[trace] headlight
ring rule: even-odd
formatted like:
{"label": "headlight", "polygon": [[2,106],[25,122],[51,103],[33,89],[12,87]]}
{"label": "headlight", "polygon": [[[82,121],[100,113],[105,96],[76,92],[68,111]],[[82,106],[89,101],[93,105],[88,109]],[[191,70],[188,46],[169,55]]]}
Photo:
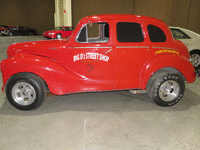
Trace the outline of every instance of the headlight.
{"label": "headlight", "polygon": [[54,33],[47,33],[50,35],[56,34]]}

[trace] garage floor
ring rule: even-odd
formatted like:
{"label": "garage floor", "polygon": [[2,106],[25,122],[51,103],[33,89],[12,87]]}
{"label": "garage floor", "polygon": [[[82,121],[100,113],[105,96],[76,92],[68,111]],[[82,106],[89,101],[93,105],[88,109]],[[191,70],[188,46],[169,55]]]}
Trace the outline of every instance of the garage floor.
{"label": "garage floor", "polygon": [[[186,84],[186,89],[184,97],[177,105],[170,107],[159,107],[150,101],[146,94],[141,94],[133,95],[126,91],[75,94],[63,96],[52,96],[46,99],[45,103],[39,108],[33,111],[20,111],[11,106],[7,100],[5,95],[0,90],[0,150],[87,150],[160,150],[200,150],[200,78],[194,83],[190,84]],[[44,39],[40,36],[22,36],[20,37],[0,37],[0,60],[6,58],[6,48],[10,43],[34,40],[39,40]],[[2,77],[0,74],[0,86],[2,86]]]}

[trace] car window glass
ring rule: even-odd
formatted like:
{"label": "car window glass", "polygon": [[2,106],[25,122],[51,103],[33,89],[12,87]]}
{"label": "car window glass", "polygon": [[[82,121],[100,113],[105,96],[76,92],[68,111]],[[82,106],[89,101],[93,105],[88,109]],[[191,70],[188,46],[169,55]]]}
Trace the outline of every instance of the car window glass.
{"label": "car window glass", "polygon": [[104,23],[98,23],[86,24],[80,31],[77,37],[77,42],[80,43],[105,43],[109,41],[109,27],[108,23],[102,22]]}
{"label": "car window glass", "polygon": [[185,33],[178,29],[174,29],[170,28],[170,29],[172,33],[174,38],[177,39],[190,39],[190,37],[186,34]]}
{"label": "car window glass", "polygon": [[165,42],[166,40],[166,36],[164,32],[158,27],[153,25],[148,25],[147,27],[150,39],[151,42]]}
{"label": "car window glass", "polygon": [[87,41],[87,32],[86,34],[87,30],[87,26],[85,25],[86,26],[82,27],[81,32],[80,30],[79,34],[77,38],[77,41],[80,43],[86,43]]}
{"label": "car window glass", "polygon": [[140,24],[139,23],[127,22],[118,22],[117,25],[117,40],[120,42],[143,42],[144,40],[142,29]]}
{"label": "car window glass", "polygon": [[62,30],[65,31],[71,31],[72,29],[72,27],[66,27]]}
{"label": "car window glass", "polygon": [[62,27],[57,27],[53,30],[58,30],[56,31],[61,30],[62,30]]}

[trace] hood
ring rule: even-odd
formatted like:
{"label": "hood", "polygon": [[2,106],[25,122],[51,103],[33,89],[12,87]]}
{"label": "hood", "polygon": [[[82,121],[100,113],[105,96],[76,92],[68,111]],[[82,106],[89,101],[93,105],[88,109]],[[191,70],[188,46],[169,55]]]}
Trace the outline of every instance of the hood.
{"label": "hood", "polygon": [[8,47],[7,52],[8,57],[12,57],[16,55],[23,55],[28,54],[41,56],[50,58],[56,60],[58,60],[60,58],[61,54],[61,48],[65,48],[67,43],[67,40],[46,40],[42,41],[34,41],[30,42],[16,43],[12,44]]}

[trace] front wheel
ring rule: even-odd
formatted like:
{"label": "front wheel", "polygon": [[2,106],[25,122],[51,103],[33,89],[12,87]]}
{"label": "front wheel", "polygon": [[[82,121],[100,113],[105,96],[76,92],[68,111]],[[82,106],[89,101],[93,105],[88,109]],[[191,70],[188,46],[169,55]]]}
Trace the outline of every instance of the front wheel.
{"label": "front wheel", "polygon": [[11,32],[10,31],[8,35],[10,36],[13,36],[13,33]]}
{"label": "front wheel", "polygon": [[160,106],[170,106],[174,105],[180,101],[184,94],[185,88],[185,84],[182,78],[176,74],[172,73],[168,73],[164,71],[163,72],[155,73],[150,79],[147,85],[147,93],[150,99]]}
{"label": "front wheel", "polygon": [[19,73],[19,74],[12,76],[8,81],[6,85],[6,94],[9,101],[15,108],[22,110],[31,110],[36,108],[42,105],[42,104],[45,100],[46,96],[46,88],[44,83],[42,79],[39,77],[33,74],[27,73]]}
{"label": "front wheel", "polygon": [[200,50],[194,50],[190,52],[190,57],[192,61],[191,62],[195,68],[195,69],[199,67],[200,67]]}
{"label": "front wheel", "polygon": [[57,34],[56,37],[57,39],[61,39],[62,37],[62,35],[61,34]]}

